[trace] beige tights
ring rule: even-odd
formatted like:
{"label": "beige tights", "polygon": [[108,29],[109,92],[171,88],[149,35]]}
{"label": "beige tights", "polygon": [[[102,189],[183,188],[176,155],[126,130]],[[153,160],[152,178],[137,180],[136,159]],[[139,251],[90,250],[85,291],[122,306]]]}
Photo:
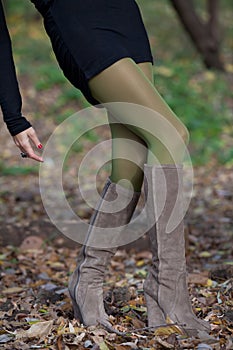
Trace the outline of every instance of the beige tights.
{"label": "beige tights", "polygon": [[[89,86],[93,96],[101,103],[109,103],[107,106],[108,115],[112,136],[112,151],[113,155],[111,180],[117,182],[122,179],[126,179],[130,181],[136,190],[140,191],[143,179],[143,174],[142,167],[144,163],[153,164],[157,161],[162,164],[180,163],[183,159],[185,146],[188,142],[189,135],[187,129],[170,108],[159,94],[153,83],[152,63],[146,62],[136,64],[131,58],[127,57],[116,62],[89,80]],[[135,105],[123,104],[112,104],[109,102],[128,102]],[[112,121],[118,121],[114,124]]]}

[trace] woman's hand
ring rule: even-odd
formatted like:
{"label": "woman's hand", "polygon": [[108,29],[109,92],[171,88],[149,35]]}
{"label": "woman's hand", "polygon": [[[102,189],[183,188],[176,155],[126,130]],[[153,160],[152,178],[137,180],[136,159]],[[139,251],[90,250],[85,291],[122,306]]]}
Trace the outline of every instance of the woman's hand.
{"label": "woman's hand", "polygon": [[31,144],[30,140],[36,147],[36,148],[40,149],[42,148],[42,144],[41,144],[33,127],[31,127],[27,129],[12,137],[16,145],[21,151],[22,152],[27,154],[27,157],[35,160],[39,162],[43,162],[43,158],[35,154],[31,145]]}

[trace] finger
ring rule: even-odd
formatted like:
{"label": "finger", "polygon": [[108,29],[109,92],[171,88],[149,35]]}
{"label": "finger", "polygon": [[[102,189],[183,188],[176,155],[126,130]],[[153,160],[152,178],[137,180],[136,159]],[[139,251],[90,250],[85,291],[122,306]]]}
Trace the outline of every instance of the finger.
{"label": "finger", "polygon": [[34,153],[29,154],[31,155],[28,154],[28,158],[30,158],[39,162],[44,162],[44,161],[42,157],[40,157],[33,152]]}
{"label": "finger", "polygon": [[27,153],[29,159],[30,158],[40,162],[43,162],[43,158],[34,153],[34,152],[30,144],[29,139],[26,143],[26,141],[22,143],[21,142],[21,147],[19,148],[23,149],[23,152]]}
{"label": "finger", "polygon": [[27,153],[27,158],[30,158],[34,160],[39,162],[43,162],[44,161],[42,157],[39,156],[32,151],[30,153],[28,152],[24,152]]}
{"label": "finger", "polygon": [[36,133],[34,129],[32,129],[28,134],[28,135],[36,147],[40,149],[42,148],[42,145],[39,139],[38,138]]}
{"label": "finger", "polygon": [[24,158],[29,158],[39,162],[43,162],[44,161],[43,158],[37,155],[33,152],[29,153],[25,151],[22,151],[22,152],[27,154],[27,157]]}
{"label": "finger", "polygon": [[17,139],[13,139],[16,146],[21,149],[21,147],[19,141]]}

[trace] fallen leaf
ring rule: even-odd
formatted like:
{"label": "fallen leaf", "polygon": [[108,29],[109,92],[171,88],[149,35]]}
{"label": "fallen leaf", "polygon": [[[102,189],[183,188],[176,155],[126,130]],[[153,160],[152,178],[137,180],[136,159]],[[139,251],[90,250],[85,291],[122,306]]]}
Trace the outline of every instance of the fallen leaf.
{"label": "fallen leaf", "polygon": [[145,326],[144,322],[143,322],[137,318],[132,318],[131,321],[133,325],[136,329],[139,329],[145,327]]}
{"label": "fallen leaf", "polygon": [[212,254],[211,253],[207,251],[202,251],[204,252],[199,253],[199,257],[204,258],[208,258],[212,256]]}
{"label": "fallen leaf", "polygon": [[31,338],[40,338],[40,340],[42,340],[46,338],[50,333],[53,327],[53,320],[51,320],[49,321],[39,322],[35,324],[32,325],[28,330],[24,331],[24,330],[17,333],[16,334],[16,338],[17,340]]}
{"label": "fallen leaf", "polygon": [[143,306],[139,307],[133,306],[135,305],[130,304],[130,306],[129,304],[130,308],[136,311],[141,312],[146,312],[147,310],[147,308]]}
{"label": "fallen leaf", "polygon": [[129,346],[121,345],[116,345],[115,348],[117,350],[130,350],[131,348]]}
{"label": "fallen leaf", "polygon": [[208,282],[208,276],[206,276],[202,274],[201,274],[192,273],[188,274],[188,283],[191,283],[199,285],[206,286]]}
{"label": "fallen leaf", "polygon": [[200,343],[199,345],[198,343],[197,350],[213,350],[213,348],[209,345],[204,343]]}
{"label": "fallen leaf", "polygon": [[71,323],[69,321],[69,329],[70,333],[75,333],[75,329]]}
{"label": "fallen leaf", "polygon": [[87,348],[92,348],[93,347],[93,343],[89,340],[86,340],[84,343],[84,347]]}
{"label": "fallen leaf", "polygon": [[171,343],[170,345],[169,343],[158,336],[156,336],[156,341],[160,344],[167,349],[174,349],[174,347]]}
{"label": "fallen leaf", "polygon": [[19,293],[25,290],[24,288],[18,287],[12,287],[5,289],[1,292],[6,295],[10,294]]}
{"label": "fallen leaf", "polygon": [[99,344],[99,346],[100,350],[109,350],[109,347],[105,344],[107,343],[103,342]]}
{"label": "fallen leaf", "polygon": [[58,335],[60,336],[57,338],[57,345],[56,343],[57,347],[57,350],[63,350],[64,348],[64,344],[62,339],[62,335]]}
{"label": "fallen leaf", "polygon": [[171,334],[175,334],[173,333],[182,335],[184,334],[182,330],[177,326],[175,325],[171,325],[173,326],[160,327],[156,329],[154,333],[155,333],[156,336],[169,336]]}
{"label": "fallen leaf", "polygon": [[0,337],[0,342],[1,344],[6,343],[12,341],[12,340],[14,337],[14,335],[5,333],[6,334],[1,334]]}
{"label": "fallen leaf", "polygon": [[125,350],[138,349],[138,347],[134,344],[136,343],[129,342],[125,342],[127,343],[123,343],[116,346],[116,350]]}
{"label": "fallen leaf", "polygon": [[19,248],[22,251],[36,249],[41,249],[43,245],[44,242],[43,241],[40,237],[34,236],[29,236],[28,238],[27,236],[21,244]]}
{"label": "fallen leaf", "polygon": [[62,336],[63,338],[63,342],[67,345],[80,345],[80,344],[85,337],[86,336],[85,332],[82,333],[78,335],[73,334],[75,333],[70,333],[64,332]]}

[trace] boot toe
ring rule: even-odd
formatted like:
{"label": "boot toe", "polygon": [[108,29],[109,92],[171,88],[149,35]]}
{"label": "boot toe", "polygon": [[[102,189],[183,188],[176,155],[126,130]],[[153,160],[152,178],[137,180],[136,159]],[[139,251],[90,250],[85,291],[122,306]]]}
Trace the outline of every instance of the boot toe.
{"label": "boot toe", "polygon": [[184,328],[188,330],[192,330],[191,329],[198,331],[197,332],[201,331],[208,332],[211,330],[209,323],[203,320],[201,320],[195,317],[189,320],[185,320],[186,326]]}

